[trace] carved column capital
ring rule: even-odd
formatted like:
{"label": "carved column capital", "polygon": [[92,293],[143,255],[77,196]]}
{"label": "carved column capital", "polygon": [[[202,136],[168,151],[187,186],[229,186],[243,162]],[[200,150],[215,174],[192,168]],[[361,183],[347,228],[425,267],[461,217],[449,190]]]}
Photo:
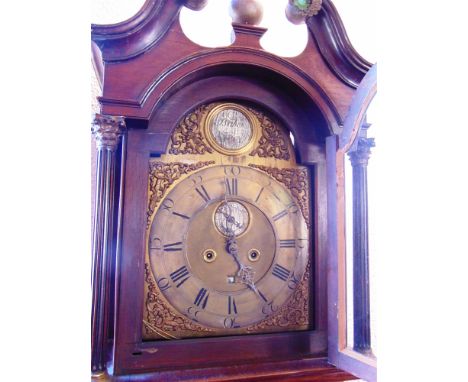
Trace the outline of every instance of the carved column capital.
{"label": "carved column capital", "polygon": [[95,137],[96,141],[96,145],[98,149],[106,149],[114,152],[124,131],[125,127],[125,121],[124,117],[96,114],[93,123],[92,128],[92,132]]}
{"label": "carved column capital", "polygon": [[359,137],[357,142],[356,149],[348,153],[353,167],[358,166],[367,166],[369,158],[371,153],[370,149],[375,146],[374,138]]}

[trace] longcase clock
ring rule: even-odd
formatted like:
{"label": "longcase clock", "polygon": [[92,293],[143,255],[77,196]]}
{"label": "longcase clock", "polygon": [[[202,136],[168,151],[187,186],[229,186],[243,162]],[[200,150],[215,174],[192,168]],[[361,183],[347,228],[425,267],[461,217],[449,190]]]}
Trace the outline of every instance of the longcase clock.
{"label": "longcase clock", "polygon": [[202,8],[205,1],[148,0],[138,14],[122,24],[92,27],[94,62],[102,83],[101,112],[95,119],[93,129],[98,147],[93,262],[92,369],[94,379],[122,381],[136,373],[141,380],[229,380],[309,377],[313,380],[340,381],[355,378],[328,363],[327,265],[328,247],[326,138],[339,134],[354,92],[370,66],[341,38],[346,35],[331,1],[289,2],[287,13],[292,22],[307,22],[309,39],[305,52],[294,58],[279,57],[263,50],[258,41],[267,30],[256,26],[262,13],[256,1],[233,2],[234,36],[230,47],[206,48],[197,45],[184,36],[178,20],[181,7]]}

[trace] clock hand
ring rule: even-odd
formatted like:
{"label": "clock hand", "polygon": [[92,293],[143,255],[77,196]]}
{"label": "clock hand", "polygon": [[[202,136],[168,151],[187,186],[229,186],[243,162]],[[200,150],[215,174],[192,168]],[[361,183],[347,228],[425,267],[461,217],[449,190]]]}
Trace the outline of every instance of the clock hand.
{"label": "clock hand", "polygon": [[250,266],[244,265],[240,260],[238,254],[238,250],[237,241],[234,232],[231,231],[231,234],[227,241],[227,249],[228,253],[232,256],[238,265],[238,270],[237,275],[240,279],[240,283],[243,283],[247,285],[256,293],[260,296],[257,289],[254,284],[253,280],[255,273],[254,269]]}
{"label": "clock hand", "polygon": [[[243,227],[243,224],[239,223],[231,213],[231,209],[228,203],[228,193],[229,195],[228,188],[228,180],[225,176],[224,186],[225,185],[224,203],[224,207],[221,210],[221,212],[226,219],[226,223],[228,223],[234,224],[236,227],[241,228]],[[225,211],[225,208],[227,208],[228,212]],[[227,224],[226,224],[226,228],[229,229],[227,226]]]}
{"label": "clock hand", "polygon": [[234,224],[237,228],[243,228],[244,225],[239,222],[236,221],[235,217],[226,212],[225,212],[222,208],[220,212],[226,217],[226,222]]}
{"label": "clock hand", "polygon": [[[257,294],[261,298],[260,294],[253,281],[255,273],[254,269],[250,266],[244,265],[240,260],[238,254],[238,248],[235,231],[226,224],[226,228],[229,232],[229,236],[227,240],[227,250],[229,254],[233,257],[236,262],[238,266],[238,270],[237,275],[240,279],[240,282],[245,284]],[[234,225],[239,228],[243,228],[244,224],[237,222],[234,216],[227,212],[225,212],[223,208],[221,211],[226,219],[226,223],[230,223]],[[226,189],[224,197],[225,201],[225,206],[230,209],[228,204],[227,197],[228,193],[227,186],[228,182],[225,180]]]}

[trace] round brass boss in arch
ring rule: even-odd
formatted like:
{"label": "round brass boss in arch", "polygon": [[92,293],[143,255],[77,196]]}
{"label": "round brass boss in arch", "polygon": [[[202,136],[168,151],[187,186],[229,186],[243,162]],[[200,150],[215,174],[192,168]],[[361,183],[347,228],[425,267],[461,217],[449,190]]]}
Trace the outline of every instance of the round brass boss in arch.
{"label": "round brass boss in arch", "polygon": [[207,139],[212,147],[219,152],[226,155],[239,155],[244,154],[252,150],[255,143],[258,139],[260,131],[260,125],[258,120],[253,113],[246,108],[237,104],[231,103],[224,103],[213,108],[207,115],[203,123],[204,132]]}

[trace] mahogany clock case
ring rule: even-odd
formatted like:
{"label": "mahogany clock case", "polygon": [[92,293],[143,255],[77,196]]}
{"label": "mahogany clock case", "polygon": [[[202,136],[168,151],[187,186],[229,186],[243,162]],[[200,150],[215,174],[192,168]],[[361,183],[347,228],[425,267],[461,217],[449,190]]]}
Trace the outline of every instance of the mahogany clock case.
{"label": "mahogany clock case", "polygon": [[[180,89],[157,110],[146,129],[132,128],[132,121],[127,121],[128,133],[125,143],[126,155],[124,187],[122,253],[120,260],[120,318],[117,322],[115,371],[119,374],[182,367],[194,367],[251,362],[262,360],[303,358],[312,355],[325,355],[327,346],[326,327],[326,264],[324,223],[314,222],[319,214],[324,214],[324,181],[323,145],[326,128],[323,118],[317,118],[318,112],[313,104],[304,109],[305,97],[293,97],[285,92],[272,78],[267,81],[252,78],[253,72],[243,76],[223,75],[199,80]],[[142,317],[144,297],[143,282],[145,275],[141,257],[145,252],[145,224],[135,224],[146,220],[148,163],[151,158],[159,158],[166,149],[170,136],[182,117],[198,106],[216,101],[231,102],[263,109],[273,115],[297,137],[295,142],[310,142],[308,149],[315,152],[317,164],[309,167],[311,190],[311,223],[310,254],[312,263],[310,293],[310,326],[309,331],[228,337],[157,341],[143,341],[142,336]],[[300,126],[312,124],[317,128],[301,131]],[[296,153],[299,158],[303,144],[297,143]],[[229,98],[225,97],[228,89]]]}
{"label": "mahogany clock case", "polygon": [[[321,13],[307,21],[310,36],[306,49],[299,57],[285,59],[262,50],[258,41],[266,30],[253,26],[232,24],[237,38],[230,47],[210,49],[199,47],[184,36],[178,20],[179,1],[150,0],[134,18],[115,26],[93,26],[94,60],[103,85],[103,96],[99,98],[102,115],[124,116],[126,128],[116,153],[115,175],[110,180],[114,185],[114,208],[109,212],[115,222],[108,262],[109,275],[103,281],[105,310],[99,325],[94,330],[108,338],[102,358],[107,364],[107,369],[113,376],[169,370],[190,374],[195,369],[244,364],[260,369],[259,364],[276,361],[324,359],[327,355],[327,254],[327,163],[325,155],[325,138],[339,133],[355,90],[370,65],[357,55],[350,45],[335,9],[329,0],[324,0]],[[308,331],[172,340],[144,341],[142,337],[144,295],[146,230],[148,191],[148,166],[150,161],[165,154],[172,135],[180,120],[197,107],[217,102],[233,103],[263,111],[274,118],[292,134],[297,165],[308,167],[310,178],[310,256],[311,260],[310,317]]]}

